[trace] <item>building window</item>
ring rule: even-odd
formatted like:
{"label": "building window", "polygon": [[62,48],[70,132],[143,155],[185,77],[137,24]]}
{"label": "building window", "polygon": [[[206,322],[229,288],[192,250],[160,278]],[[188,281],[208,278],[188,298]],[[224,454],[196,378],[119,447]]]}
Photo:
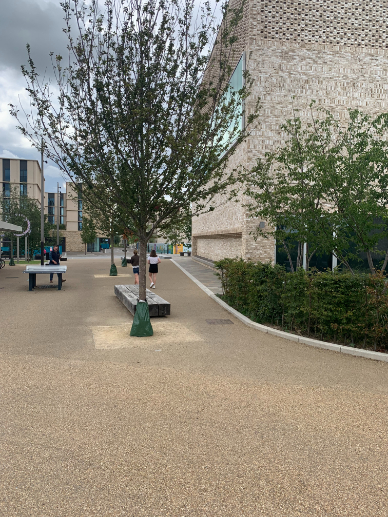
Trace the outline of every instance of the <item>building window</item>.
{"label": "building window", "polygon": [[48,205],[49,207],[52,206],[54,207],[55,205],[55,194],[53,193],[49,193],[48,196]]}
{"label": "building window", "polygon": [[8,198],[10,197],[10,183],[3,183],[3,197]]}
{"label": "building window", "polygon": [[78,211],[78,221],[82,221],[82,211]]}
{"label": "building window", "polygon": [[50,215],[54,215],[55,213],[55,208],[51,206],[49,206],[48,209],[48,214]]}
{"label": "building window", "polygon": [[6,182],[10,182],[10,160],[8,159],[3,159],[3,181]]}
{"label": "building window", "polygon": [[27,184],[20,184],[20,196],[27,196]]}
{"label": "building window", "polygon": [[[245,55],[243,54],[230,78],[227,91],[224,98],[225,103],[228,104],[244,86]],[[224,145],[229,142],[231,147],[238,137],[238,134],[243,130],[245,122],[243,113],[244,106],[242,101],[240,102],[236,102],[236,106],[235,119],[231,121],[229,128],[226,131],[220,143]],[[230,142],[228,141],[232,138],[234,139]],[[222,109],[222,101],[221,103],[221,111]],[[228,149],[224,149],[225,152]]]}
{"label": "building window", "polygon": [[27,183],[27,161],[25,160],[20,160],[20,183]]}
{"label": "building window", "polygon": [[78,224],[78,231],[82,231],[82,222],[79,221]]}
{"label": "building window", "polygon": [[60,215],[63,216],[64,214],[64,209],[62,206],[60,209]]}
{"label": "building window", "polygon": [[3,181],[11,181],[11,162],[12,161],[3,159]]}
{"label": "building window", "polygon": [[60,224],[64,224],[64,216],[60,216]]}
{"label": "building window", "polygon": [[4,199],[3,205],[3,209],[4,213],[8,213],[10,210],[10,199]]}
{"label": "building window", "polygon": [[82,200],[78,200],[78,210],[82,210],[83,206],[82,205]]}
{"label": "building window", "polygon": [[64,205],[64,194],[62,193],[60,193],[60,206],[63,207]]}
{"label": "building window", "polygon": [[49,215],[48,218],[48,223],[50,224],[54,224],[54,217],[53,215]]}

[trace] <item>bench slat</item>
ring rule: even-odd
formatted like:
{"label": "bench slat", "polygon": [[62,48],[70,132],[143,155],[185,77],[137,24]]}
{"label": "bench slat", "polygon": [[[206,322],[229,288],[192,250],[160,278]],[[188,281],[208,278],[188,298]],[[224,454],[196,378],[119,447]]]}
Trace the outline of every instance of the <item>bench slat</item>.
{"label": "bench slat", "polygon": [[[136,311],[139,290],[138,286],[130,285],[114,285],[114,293],[127,309],[134,315]],[[170,314],[170,303],[165,300],[155,293],[147,289],[146,294],[147,301],[149,308],[150,317],[165,316]]]}

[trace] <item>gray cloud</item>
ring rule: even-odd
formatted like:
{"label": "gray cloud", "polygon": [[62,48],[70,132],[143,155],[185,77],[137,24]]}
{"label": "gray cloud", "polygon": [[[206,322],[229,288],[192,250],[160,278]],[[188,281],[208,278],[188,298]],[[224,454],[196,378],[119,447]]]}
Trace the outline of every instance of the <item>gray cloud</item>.
{"label": "gray cloud", "polygon": [[[40,161],[40,155],[21,134],[16,128],[17,122],[9,115],[9,104],[21,105],[28,110],[29,104],[29,97],[25,90],[26,84],[21,72],[21,64],[27,64],[27,55],[26,44],[30,43],[32,56],[37,68],[38,73],[50,76],[52,71],[49,54],[51,50],[56,54],[67,55],[67,38],[62,30],[64,26],[63,13],[58,0],[53,1],[45,0],[0,0],[1,7],[0,26],[0,156],[16,156],[22,159],[34,159]],[[63,178],[58,168],[49,162],[46,167],[46,174],[45,191],[56,191],[57,180],[63,186]]]}
{"label": "gray cloud", "polygon": [[16,0],[10,1],[6,0],[6,5],[2,5],[0,20],[0,67],[12,68],[20,70],[20,66],[27,63],[26,43],[30,43],[33,58],[36,63],[39,72],[43,72],[50,65],[49,52],[66,54],[67,37],[62,30],[64,26],[63,13],[59,3],[30,1],[26,0]]}

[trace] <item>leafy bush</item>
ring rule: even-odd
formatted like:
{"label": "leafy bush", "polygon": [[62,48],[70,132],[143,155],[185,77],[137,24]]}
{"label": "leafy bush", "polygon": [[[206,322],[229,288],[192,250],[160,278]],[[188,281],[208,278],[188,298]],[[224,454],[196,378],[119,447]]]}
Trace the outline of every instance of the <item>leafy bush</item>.
{"label": "leafy bush", "polygon": [[386,278],[382,275],[354,274],[347,272],[333,271],[319,272],[315,270],[307,272],[300,268],[294,273],[287,273],[283,266],[248,262],[232,259],[225,259],[215,263],[222,284],[223,299],[236,309],[258,323],[277,325],[286,330],[333,341],[365,347],[388,348],[388,290]]}

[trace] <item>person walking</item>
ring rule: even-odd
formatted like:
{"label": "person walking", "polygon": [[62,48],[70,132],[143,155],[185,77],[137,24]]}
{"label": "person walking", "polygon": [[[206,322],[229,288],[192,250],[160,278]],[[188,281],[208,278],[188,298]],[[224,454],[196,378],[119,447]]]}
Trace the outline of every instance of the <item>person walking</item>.
{"label": "person walking", "polygon": [[149,269],[150,288],[156,289],[155,288],[156,280],[156,276],[158,272],[158,264],[162,262],[161,261],[159,257],[157,255],[155,250],[152,250],[148,259]]}
{"label": "person walking", "polygon": [[133,269],[133,273],[135,278],[135,284],[133,285],[138,285],[139,283],[139,259],[138,250],[134,248],[132,257],[131,257],[129,262],[131,263]]}
{"label": "person walking", "polygon": [[[61,257],[59,253],[59,246],[55,245],[51,251],[50,249],[49,256],[49,265],[60,265],[60,259]],[[53,283],[53,273],[50,273],[50,283]],[[62,281],[63,283],[67,280],[63,279]]]}

